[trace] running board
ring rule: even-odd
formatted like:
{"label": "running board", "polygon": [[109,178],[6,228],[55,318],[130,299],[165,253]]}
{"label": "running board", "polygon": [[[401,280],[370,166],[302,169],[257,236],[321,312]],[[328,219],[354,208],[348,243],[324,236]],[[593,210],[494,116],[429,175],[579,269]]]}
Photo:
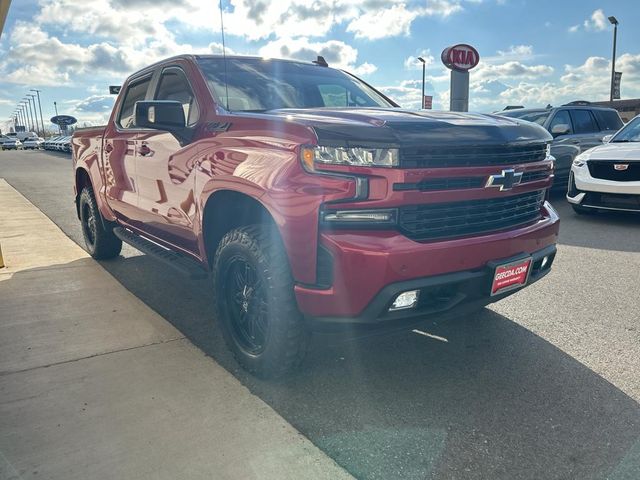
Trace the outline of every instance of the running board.
{"label": "running board", "polygon": [[193,279],[203,279],[208,277],[208,272],[197,262],[183,255],[163,247],[122,227],[115,227],[113,232],[118,238],[142,252],[161,261]]}

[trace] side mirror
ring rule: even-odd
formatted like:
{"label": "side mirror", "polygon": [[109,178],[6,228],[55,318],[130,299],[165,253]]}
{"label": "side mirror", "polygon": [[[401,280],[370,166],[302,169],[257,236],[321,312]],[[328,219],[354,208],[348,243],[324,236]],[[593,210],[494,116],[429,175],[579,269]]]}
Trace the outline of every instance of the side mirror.
{"label": "side mirror", "polygon": [[552,128],[551,132],[554,137],[556,136],[565,135],[569,133],[570,131],[570,126],[567,124],[557,124],[552,127]]}
{"label": "side mirror", "polygon": [[191,130],[187,128],[183,106],[180,102],[174,101],[138,101],[135,105],[134,110],[135,126],[138,128],[145,128],[166,131],[172,134],[183,144],[188,143],[191,139]]}
{"label": "side mirror", "polygon": [[613,134],[609,134],[604,136],[603,136],[602,140],[603,144],[609,143],[613,137]]}

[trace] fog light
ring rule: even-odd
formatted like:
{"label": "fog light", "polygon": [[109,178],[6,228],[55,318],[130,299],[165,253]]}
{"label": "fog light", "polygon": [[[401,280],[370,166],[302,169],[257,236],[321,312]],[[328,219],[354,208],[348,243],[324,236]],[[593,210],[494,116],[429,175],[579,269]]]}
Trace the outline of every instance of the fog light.
{"label": "fog light", "polygon": [[419,290],[413,290],[404,292],[398,295],[392,305],[389,309],[389,311],[393,311],[411,308],[415,307],[418,301],[419,294]]}
{"label": "fog light", "polygon": [[540,268],[541,270],[545,268],[548,263],[549,259],[548,255],[547,257],[546,255],[542,260]]}

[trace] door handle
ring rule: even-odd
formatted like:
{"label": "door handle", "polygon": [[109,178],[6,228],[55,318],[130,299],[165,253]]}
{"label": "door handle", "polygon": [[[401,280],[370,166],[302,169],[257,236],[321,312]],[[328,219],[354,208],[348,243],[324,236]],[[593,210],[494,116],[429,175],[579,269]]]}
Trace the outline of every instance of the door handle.
{"label": "door handle", "polygon": [[108,143],[107,142],[104,149],[106,153],[110,153],[112,152],[114,148],[112,144]]}
{"label": "door handle", "polygon": [[140,154],[142,156],[147,156],[151,154],[152,152],[148,145],[144,145],[144,144],[138,148],[138,154]]}

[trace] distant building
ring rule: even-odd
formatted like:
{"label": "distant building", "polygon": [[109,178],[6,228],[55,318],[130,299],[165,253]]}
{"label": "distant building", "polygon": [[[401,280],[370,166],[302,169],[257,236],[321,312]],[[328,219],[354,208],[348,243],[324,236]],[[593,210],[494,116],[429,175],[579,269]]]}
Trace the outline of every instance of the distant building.
{"label": "distant building", "polygon": [[627,99],[623,100],[615,100],[612,102],[608,101],[592,102],[592,104],[608,107],[611,107],[617,110],[624,122],[627,122],[636,116],[640,114],[640,99]]}

